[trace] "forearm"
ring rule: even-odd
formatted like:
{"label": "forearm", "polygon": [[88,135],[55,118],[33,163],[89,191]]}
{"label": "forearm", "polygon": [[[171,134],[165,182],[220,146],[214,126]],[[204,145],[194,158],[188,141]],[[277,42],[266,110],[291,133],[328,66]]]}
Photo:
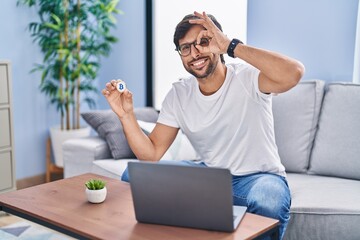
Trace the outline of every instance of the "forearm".
{"label": "forearm", "polygon": [[123,117],[119,118],[123,126],[124,133],[130,147],[134,153],[138,160],[154,161],[158,161],[160,159],[156,155],[156,151],[154,146],[151,140],[141,129],[137,121],[134,113],[132,112]]}
{"label": "forearm", "polygon": [[[297,84],[301,78],[304,72],[304,67],[301,63],[296,60],[286,56],[273,52],[257,48],[252,47],[247,45],[238,44],[235,49],[234,56],[239,58],[245,61],[260,70],[261,74],[265,75],[267,79],[274,88],[270,88],[269,90],[276,90],[271,92],[282,92],[287,90],[291,88]],[[268,89],[267,87],[264,88]]]}

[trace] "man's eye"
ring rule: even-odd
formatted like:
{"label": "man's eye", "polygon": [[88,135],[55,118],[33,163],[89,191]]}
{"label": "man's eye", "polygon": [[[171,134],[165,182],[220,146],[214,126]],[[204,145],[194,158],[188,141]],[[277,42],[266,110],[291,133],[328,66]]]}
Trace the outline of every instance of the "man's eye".
{"label": "man's eye", "polygon": [[183,45],[185,46],[181,46],[180,50],[183,51],[185,51],[189,50],[190,46],[191,45]]}
{"label": "man's eye", "polygon": [[200,40],[200,44],[198,45],[202,45],[200,46],[205,47],[209,45],[209,39],[205,38],[203,38]]}

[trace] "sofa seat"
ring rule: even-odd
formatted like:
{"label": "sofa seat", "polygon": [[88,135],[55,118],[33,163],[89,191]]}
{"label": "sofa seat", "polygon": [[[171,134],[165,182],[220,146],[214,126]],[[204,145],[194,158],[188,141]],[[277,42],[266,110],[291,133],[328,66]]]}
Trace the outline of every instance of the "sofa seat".
{"label": "sofa seat", "polygon": [[129,161],[130,162],[139,161],[135,159],[123,159],[119,160],[109,159],[103,159],[101,160],[94,161],[91,170],[92,174],[93,173],[112,178],[117,179],[121,179],[122,174],[126,168]]}
{"label": "sofa seat", "polygon": [[345,235],[347,239],[360,239],[360,231],[359,227],[360,221],[360,181],[342,178],[292,173],[288,173],[287,177],[292,196],[291,213],[291,217],[288,228],[293,230],[286,232],[285,239],[344,239]]}

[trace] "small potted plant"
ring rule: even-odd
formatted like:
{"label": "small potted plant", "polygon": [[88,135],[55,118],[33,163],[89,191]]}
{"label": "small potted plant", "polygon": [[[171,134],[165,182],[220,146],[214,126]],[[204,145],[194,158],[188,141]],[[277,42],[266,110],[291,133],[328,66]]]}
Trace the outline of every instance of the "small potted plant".
{"label": "small potted plant", "polygon": [[100,203],[104,201],[106,197],[107,194],[106,183],[105,181],[98,179],[91,179],[85,183],[86,189],[86,193],[88,201],[92,203]]}

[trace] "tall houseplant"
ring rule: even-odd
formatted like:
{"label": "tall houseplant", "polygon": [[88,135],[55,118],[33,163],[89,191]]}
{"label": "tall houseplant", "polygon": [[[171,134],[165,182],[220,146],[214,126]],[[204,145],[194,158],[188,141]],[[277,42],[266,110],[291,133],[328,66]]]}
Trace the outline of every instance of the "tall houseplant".
{"label": "tall houseplant", "polygon": [[62,168],[63,164],[61,146],[64,141],[77,135],[84,136],[89,134],[90,129],[84,130],[80,129],[80,105],[83,100],[91,108],[95,106],[94,93],[98,91],[94,84],[100,65],[100,58],[108,55],[111,49],[111,45],[118,40],[109,32],[116,24],[115,14],[122,12],[116,8],[119,0],[18,0],[18,4],[22,4],[36,9],[39,17],[39,21],[29,23],[29,30],[33,39],[39,46],[44,56],[42,63],[37,64],[33,71],[41,71],[40,91],[47,95],[60,114],[60,128],[51,128],[50,132],[56,165]]}
{"label": "tall houseplant", "polygon": [[[60,113],[61,130],[80,129],[80,105],[81,101],[85,101],[91,107],[95,106],[95,102],[91,96],[91,92],[97,92],[97,88],[93,84],[98,72],[100,65],[100,57],[108,55],[111,49],[111,45],[117,41],[117,38],[110,34],[111,28],[115,27],[116,21],[114,14],[121,12],[116,8],[119,0],[19,0],[18,3],[31,7],[36,7],[39,18],[39,22],[30,22],[29,29],[34,40],[39,45],[41,50],[44,55],[43,62],[35,67],[32,71],[39,71],[42,73],[40,86],[41,91],[47,95]],[[81,97],[81,93],[85,93],[85,97]]]}

